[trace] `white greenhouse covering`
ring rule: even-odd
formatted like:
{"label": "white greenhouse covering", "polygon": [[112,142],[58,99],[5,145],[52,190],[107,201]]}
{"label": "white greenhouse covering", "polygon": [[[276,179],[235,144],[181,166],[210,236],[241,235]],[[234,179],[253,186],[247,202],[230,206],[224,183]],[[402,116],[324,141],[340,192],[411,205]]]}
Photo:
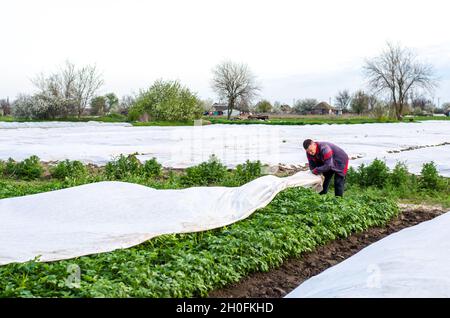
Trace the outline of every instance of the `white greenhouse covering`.
{"label": "white greenhouse covering", "polygon": [[307,280],[286,296],[287,298],[304,297],[377,297],[403,297],[450,297],[450,211],[443,215],[409,228],[404,229],[370,245],[351,257],[342,262]]}
{"label": "white greenhouse covering", "polygon": [[266,206],[283,189],[296,186],[311,187],[320,191],[323,179],[309,172],[299,172],[294,175],[283,178],[270,175],[261,177],[239,187],[196,187],[179,190],[159,190],[136,184],[121,182],[100,182],[49,192],[0,200],[0,265],[15,262],[23,262],[41,255],[40,261],[48,261],[66,259],[89,254],[111,251],[136,245],[156,236],[164,234],[193,232],[206,230],[224,226],[246,218],[259,208]]}
{"label": "white greenhouse covering", "polygon": [[[395,123],[314,125],[296,126],[264,125],[218,125],[179,127],[133,127],[126,123],[69,123],[59,122],[15,123],[0,123],[0,160],[5,160],[11,157],[16,160],[22,160],[32,155],[37,155],[44,161],[54,161],[67,159],[80,160],[87,163],[104,164],[120,154],[139,153],[138,159],[144,160],[154,157],[166,167],[183,168],[201,163],[207,160],[211,154],[215,154],[222,162],[231,167],[249,160],[259,160],[268,165],[289,164],[299,165],[306,163],[306,156],[301,144],[304,139],[308,138],[333,142],[340,146],[353,158],[359,158],[350,162],[351,167],[370,162],[375,158],[385,159],[391,169],[397,161],[405,161],[411,172],[419,173],[423,163],[434,160],[442,176],[450,176],[450,121],[425,121],[418,123]],[[419,147],[419,149],[409,150],[396,153],[391,152],[412,148]]]}

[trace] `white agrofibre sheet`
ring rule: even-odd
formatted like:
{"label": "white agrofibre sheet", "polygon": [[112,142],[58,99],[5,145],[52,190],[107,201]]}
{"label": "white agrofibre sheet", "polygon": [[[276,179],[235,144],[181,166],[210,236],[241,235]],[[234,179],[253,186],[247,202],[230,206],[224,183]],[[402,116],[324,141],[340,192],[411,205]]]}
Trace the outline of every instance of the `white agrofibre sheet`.
{"label": "white agrofibre sheet", "polygon": [[[397,161],[405,161],[411,172],[419,173],[423,163],[434,161],[442,175],[450,176],[450,121],[432,121],[415,123],[378,123],[374,124],[281,126],[282,125],[217,125],[186,127],[134,127],[124,123],[111,124],[99,123],[64,123],[60,122],[30,123],[0,123],[0,160],[6,160],[10,157],[16,160],[22,160],[32,155],[37,155],[44,161],[54,161],[68,159],[103,165],[114,157],[123,154],[139,153],[138,158],[143,161],[154,157],[166,167],[183,168],[201,163],[214,154],[229,168],[249,160],[258,160],[268,165],[289,164],[299,165],[307,162],[305,153],[301,145],[302,141],[307,138],[333,142],[345,150],[350,156],[357,159],[350,161],[350,165],[355,167],[362,163],[367,163],[376,158],[384,159],[392,169]],[[396,153],[391,152],[415,147],[427,147]]]}
{"label": "white agrofibre sheet", "polygon": [[400,231],[370,245],[346,260],[307,280],[286,296],[287,298],[306,297],[317,297],[321,298],[338,297],[391,298],[396,297],[406,298],[413,297],[450,297],[450,211],[434,219]]}
{"label": "white agrofibre sheet", "polygon": [[291,176],[282,178],[270,175],[261,177],[239,187],[196,187],[179,190],[159,190],[136,184],[121,182],[100,182],[44,193],[0,200],[0,265],[31,260],[41,254],[40,261],[49,261],[72,258],[84,255],[111,251],[116,249],[134,246],[156,236],[172,233],[181,233],[201,231],[224,226],[246,218],[256,210],[265,206],[281,191],[289,187],[310,187],[320,191],[322,184],[322,178],[309,172],[299,172]]}

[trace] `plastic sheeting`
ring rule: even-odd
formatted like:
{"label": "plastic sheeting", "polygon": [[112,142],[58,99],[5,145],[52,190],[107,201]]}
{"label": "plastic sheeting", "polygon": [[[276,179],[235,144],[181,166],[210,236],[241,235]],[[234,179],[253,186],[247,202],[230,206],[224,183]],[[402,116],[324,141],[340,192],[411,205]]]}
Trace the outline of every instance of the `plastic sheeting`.
{"label": "plastic sheeting", "polygon": [[240,187],[196,187],[179,190],[159,190],[140,185],[121,182],[100,182],[44,193],[0,200],[0,264],[28,261],[41,254],[40,261],[48,261],[66,259],[89,254],[111,251],[120,248],[126,248],[163,234],[201,231],[224,226],[246,218],[257,209],[265,206],[283,189],[296,186],[312,187],[320,192],[322,184],[322,178],[307,172],[299,172],[294,175],[282,178],[270,175],[258,178]]}
{"label": "plastic sheeting", "polygon": [[400,231],[385,238],[365,248],[353,256],[306,281],[286,296],[290,298],[299,297],[426,297],[450,297],[450,212],[449,212],[434,219]]}
{"label": "plastic sheeting", "polygon": [[58,122],[45,121],[43,122],[0,122],[0,129],[9,129],[32,128],[40,128],[44,129],[53,128],[64,128],[75,127],[73,128],[82,127],[84,128],[89,127],[109,127],[113,126],[118,127],[132,127],[131,123],[110,123],[93,121],[83,122],[62,122],[64,121]]}
{"label": "plastic sheeting", "polygon": [[[350,156],[360,158],[349,162],[351,166],[357,166],[364,162],[370,162],[376,157],[386,159],[391,168],[396,164],[392,158],[407,162],[408,168],[413,172],[420,172],[422,163],[434,160],[442,175],[450,176],[450,145],[401,152],[397,154],[388,152],[414,147],[436,146],[450,141],[450,121],[432,121],[417,123],[388,123],[337,125],[315,125],[293,126],[271,125],[216,125],[187,127],[131,127],[127,124],[63,123],[26,123],[28,128],[21,128],[24,123],[0,123],[0,159],[6,160],[10,157],[16,160],[22,160],[35,154],[45,161],[63,160],[65,159],[80,160],[87,163],[104,164],[119,154],[139,153],[138,159],[144,160],[155,157],[164,167],[183,168],[201,163],[214,153],[228,168],[249,160],[261,160],[262,163],[276,166],[280,164],[305,164],[307,160],[301,144],[304,139],[326,140],[335,143],[344,149]],[[6,127],[15,129],[1,129]]]}

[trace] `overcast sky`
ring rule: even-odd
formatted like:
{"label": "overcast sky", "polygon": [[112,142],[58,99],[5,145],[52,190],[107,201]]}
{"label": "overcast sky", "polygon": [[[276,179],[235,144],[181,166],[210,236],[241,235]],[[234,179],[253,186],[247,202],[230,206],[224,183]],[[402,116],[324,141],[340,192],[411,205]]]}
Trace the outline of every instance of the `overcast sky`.
{"label": "overcast sky", "polygon": [[31,93],[35,90],[30,81],[37,73],[54,71],[68,59],[77,65],[96,64],[106,83],[99,93],[115,92],[119,96],[135,93],[150,86],[158,78],[179,80],[202,98],[216,98],[210,87],[212,67],[227,59],[248,64],[262,86],[261,97],[291,104],[293,99],[312,98],[329,101],[340,90],[366,88],[361,70],[364,60],[379,54],[389,40],[415,50],[421,60],[433,64],[441,81],[434,95],[436,103],[450,101],[450,40],[448,21],[449,1],[383,0],[373,1],[341,0],[337,1],[239,0],[163,0],[159,1],[129,0],[33,0],[0,0],[0,99],[8,96],[13,99],[20,93]]}

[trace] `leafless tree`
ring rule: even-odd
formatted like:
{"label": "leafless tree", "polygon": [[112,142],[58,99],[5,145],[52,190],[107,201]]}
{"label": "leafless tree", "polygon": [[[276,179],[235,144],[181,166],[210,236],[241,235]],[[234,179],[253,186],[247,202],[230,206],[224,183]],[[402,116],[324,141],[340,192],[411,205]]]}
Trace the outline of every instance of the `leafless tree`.
{"label": "leafless tree", "polygon": [[95,92],[103,85],[103,81],[100,74],[99,75],[95,66],[86,65],[76,72],[74,87],[74,94],[76,102],[78,119],[79,118],[87,106],[91,98],[94,97]]}
{"label": "leafless tree", "polygon": [[230,61],[226,61],[214,67],[213,71],[212,88],[218,94],[220,98],[225,98],[228,102],[228,107],[227,118],[229,119],[236,104],[240,100],[250,101],[256,94],[259,89],[260,89],[255,80],[255,78],[246,64],[241,64]]}
{"label": "leafless tree", "polygon": [[377,105],[378,101],[378,99],[376,95],[372,94],[368,95],[368,110],[373,110],[376,105]]}
{"label": "leafless tree", "polygon": [[351,96],[348,90],[339,91],[335,98],[336,106],[342,109],[343,110],[347,109],[347,108],[350,104],[351,100]]}
{"label": "leafless tree", "polygon": [[397,119],[401,119],[405,105],[407,105],[408,93],[412,89],[420,88],[431,91],[437,86],[437,81],[433,75],[434,71],[431,65],[418,62],[415,54],[409,49],[400,47],[398,44],[387,43],[387,48],[377,57],[366,61],[363,68],[365,75],[369,82],[369,86],[373,89],[376,94],[381,93],[387,93],[392,101],[392,105],[395,111]]}

